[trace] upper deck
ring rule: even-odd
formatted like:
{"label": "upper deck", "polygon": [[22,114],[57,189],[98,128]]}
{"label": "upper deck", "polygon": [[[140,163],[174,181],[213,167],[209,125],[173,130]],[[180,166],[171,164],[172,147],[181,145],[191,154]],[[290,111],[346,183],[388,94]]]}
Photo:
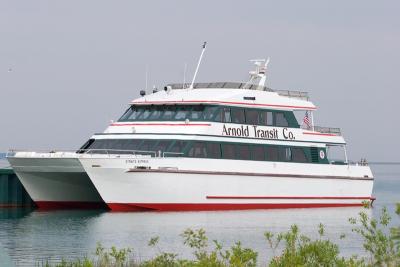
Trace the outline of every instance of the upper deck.
{"label": "upper deck", "polygon": [[186,88],[187,85],[181,84],[171,84],[166,86],[164,90],[158,91],[133,100],[131,104],[139,105],[164,104],[207,104],[226,105],[244,107],[255,107],[264,109],[285,110],[316,110],[316,106],[309,100],[309,95],[305,92],[289,91],[275,91],[267,87],[244,83],[222,82],[217,82],[213,83],[195,83],[192,89]]}

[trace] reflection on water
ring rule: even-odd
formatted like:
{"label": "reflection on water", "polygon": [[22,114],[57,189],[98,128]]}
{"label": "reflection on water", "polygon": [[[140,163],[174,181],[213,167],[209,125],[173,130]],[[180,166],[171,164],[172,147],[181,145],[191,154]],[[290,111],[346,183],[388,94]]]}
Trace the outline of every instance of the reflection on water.
{"label": "reflection on water", "polygon": [[[303,233],[313,236],[317,234],[317,227],[320,222],[325,224],[328,238],[340,245],[342,253],[347,256],[360,252],[362,248],[359,237],[351,232],[351,226],[348,222],[348,217],[356,217],[361,208],[322,208],[318,209],[270,210],[215,212],[187,212],[181,213],[173,212],[115,213],[100,211],[64,211],[42,212],[19,209],[8,209],[0,210],[0,261],[6,252],[18,266],[31,266],[41,261],[80,257],[92,254],[98,241],[105,246],[131,247],[138,258],[145,259],[154,255],[156,251],[147,247],[147,243],[150,238],[156,236],[160,237],[159,247],[165,251],[178,253],[184,256],[190,256],[190,251],[184,247],[180,235],[186,228],[205,228],[210,241],[216,239],[228,246],[239,240],[246,246],[252,247],[259,252],[259,260],[264,261],[271,254],[262,235],[266,230],[274,232],[286,231],[293,224],[297,224]],[[375,194],[377,198],[372,214],[377,214],[383,205],[389,206],[389,212],[394,213],[394,203],[399,200],[400,180],[398,176],[400,172],[400,166],[395,167],[391,169],[376,170]],[[338,238],[343,232],[347,236],[343,241]],[[2,246],[5,253],[1,253]],[[399,223],[397,217],[395,222]]]}

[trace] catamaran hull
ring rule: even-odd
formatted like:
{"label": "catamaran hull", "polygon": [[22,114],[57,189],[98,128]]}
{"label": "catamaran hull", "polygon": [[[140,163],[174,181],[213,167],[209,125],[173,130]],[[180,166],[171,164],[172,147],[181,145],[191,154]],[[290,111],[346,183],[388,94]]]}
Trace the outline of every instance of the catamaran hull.
{"label": "catamaran hull", "polygon": [[39,209],[61,209],[65,208],[70,209],[101,208],[105,207],[104,203],[77,158],[38,157],[38,155],[29,158],[26,154],[24,157],[20,156],[15,156],[8,158],[13,169],[28,193]]}
{"label": "catamaran hull", "polygon": [[[373,178],[368,166],[344,166],[290,163],[254,162],[235,160],[189,159],[177,159],[173,160],[166,158],[141,160],[88,158],[82,157],[80,161],[102,198],[112,211],[142,211],[146,210],[167,211],[266,209],[330,207],[361,206],[364,201],[372,201]],[[263,172],[254,172],[261,169]],[[175,162],[180,162],[178,167]]]}

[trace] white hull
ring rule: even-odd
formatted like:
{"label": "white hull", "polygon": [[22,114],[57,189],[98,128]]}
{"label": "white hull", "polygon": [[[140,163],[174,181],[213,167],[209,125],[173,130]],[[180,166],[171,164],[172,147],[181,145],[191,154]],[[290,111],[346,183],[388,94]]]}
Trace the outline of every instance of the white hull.
{"label": "white hull", "polygon": [[110,209],[120,211],[151,210],[218,210],[241,209],[280,208],[327,207],[346,206],[360,206],[365,201],[373,200],[372,196],[373,178],[369,167],[365,166],[271,162],[182,158],[146,158],[127,156],[111,157],[81,155],[79,159],[97,190]]}
{"label": "white hull", "polygon": [[59,155],[56,153],[33,153],[19,152],[15,156],[7,158],[16,174],[32,199],[39,208],[99,208],[105,205],[77,158],[75,153],[71,153]]}

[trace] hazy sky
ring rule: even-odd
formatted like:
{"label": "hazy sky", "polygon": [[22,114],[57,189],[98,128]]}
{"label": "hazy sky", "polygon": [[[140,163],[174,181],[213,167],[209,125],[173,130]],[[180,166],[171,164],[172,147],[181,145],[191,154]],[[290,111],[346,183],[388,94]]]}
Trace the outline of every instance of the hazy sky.
{"label": "hazy sky", "polygon": [[145,70],[147,64],[149,72],[149,84],[161,87],[168,82],[182,82],[184,63],[188,64],[188,77],[193,74],[203,40],[208,42],[208,46],[197,81],[243,81],[248,79],[248,71],[253,67],[247,60],[271,56],[268,86],[277,89],[308,90],[319,109],[315,114],[316,125],[341,127],[347,141],[350,158],[357,159],[400,161],[400,122],[398,109],[400,96],[400,1],[306,1],[110,1],[70,1],[30,1],[0,0],[0,152],[10,148],[31,149],[44,149],[49,148],[74,149],[80,147],[94,132],[102,132],[112,119],[118,118],[132,99],[138,97],[139,91],[145,87]]}

